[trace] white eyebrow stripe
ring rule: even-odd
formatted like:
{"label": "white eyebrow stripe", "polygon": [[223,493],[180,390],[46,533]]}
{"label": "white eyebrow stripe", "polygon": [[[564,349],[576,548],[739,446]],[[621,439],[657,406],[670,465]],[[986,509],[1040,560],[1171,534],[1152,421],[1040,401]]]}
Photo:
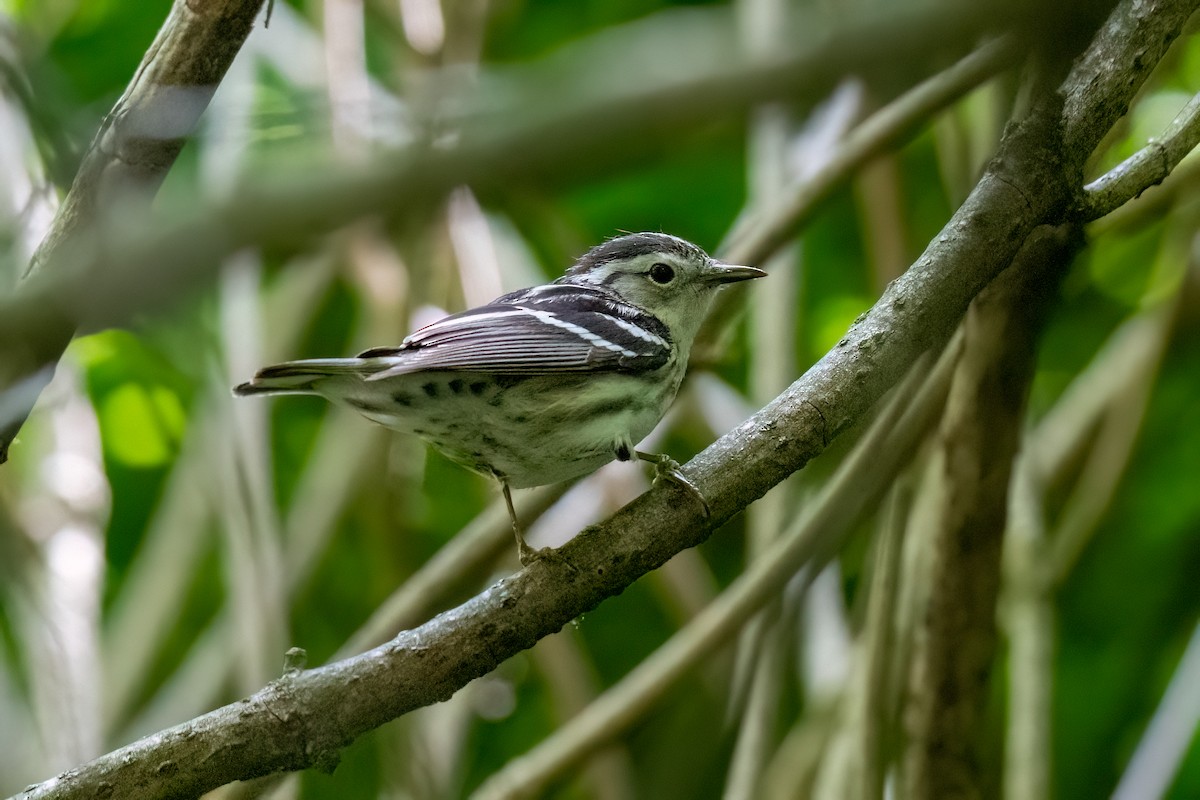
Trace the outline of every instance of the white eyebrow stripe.
{"label": "white eyebrow stripe", "polygon": [[543,322],[566,330],[584,339],[593,345],[619,353],[626,357],[636,357],[638,354],[605,339],[583,327],[561,319],[551,312],[525,308],[525,312]]}
{"label": "white eyebrow stripe", "polygon": [[610,316],[609,320],[627,332],[636,337],[645,341],[664,347],[669,347],[668,343],[661,337],[633,323],[616,316]]}

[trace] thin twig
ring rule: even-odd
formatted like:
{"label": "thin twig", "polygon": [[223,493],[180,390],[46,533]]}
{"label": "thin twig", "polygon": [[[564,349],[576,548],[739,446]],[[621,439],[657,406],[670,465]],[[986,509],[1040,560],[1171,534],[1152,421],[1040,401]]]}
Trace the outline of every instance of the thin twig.
{"label": "thin twig", "polygon": [[1085,186],[1079,212],[1081,220],[1090,221],[1105,216],[1138,196],[1147,189],[1162,182],[1188,153],[1192,151],[1200,141],[1200,94],[1196,94],[1184,107],[1158,138],[1150,140],[1146,146],[1094,181]]}
{"label": "thin twig", "polygon": [[[874,113],[848,133],[840,147],[828,156],[813,173],[806,175],[790,189],[786,198],[767,207],[759,215],[749,215],[731,232],[721,250],[722,257],[731,263],[762,264],[803,227],[829,195],[872,159],[900,143],[933,115],[1015,62],[1021,52],[1011,39],[1003,38],[991,42],[970,54],[948,69],[929,78]],[[735,310],[734,300],[728,295],[718,299],[718,306],[710,315],[696,347],[701,351]]]}
{"label": "thin twig", "polygon": [[1109,395],[1096,437],[1091,444],[1087,459],[1053,531],[1040,566],[1043,578],[1049,586],[1057,586],[1066,580],[1113,500],[1114,494],[1132,458],[1156,382],[1162,358],[1172,335],[1172,308],[1164,307],[1149,315],[1144,332],[1149,335],[1148,348],[1137,361],[1125,363],[1122,373],[1125,383],[1114,393]]}
{"label": "thin twig", "polygon": [[1099,218],[1088,226],[1089,237],[1095,241],[1111,233],[1125,233],[1143,229],[1161,219],[1174,207],[1186,207],[1193,201],[1200,189],[1200,158],[1185,158],[1153,191],[1145,192],[1106,216]]}
{"label": "thin twig", "polygon": [[1114,800],[1142,800],[1166,796],[1184,760],[1200,726],[1200,623],[1193,630],[1185,651],[1149,724],[1112,796]]}
{"label": "thin twig", "polygon": [[[1032,457],[1025,451],[1015,464],[1009,503],[1009,519],[1004,552],[1004,598],[998,618],[1005,631],[1008,643],[1008,718],[1006,727],[1003,789],[1006,800],[1045,800],[1051,796],[1052,752],[1051,728],[1055,610],[1045,582],[1038,579],[1039,565],[1045,554],[1045,537],[1043,513],[1044,488],[1039,483]],[[1031,444],[1038,437],[1026,436],[1026,441]]]}
{"label": "thin twig", "polygon": [[745,226],[730,234],[725,254],[734,263],[758,263],[788,240],[815,212],[823,200],[870,159],[894,147],[940,111],[982,83],[1016,62],[1021,52],[1014,38],[1004,37],[989,42],[948,69],[929,78],[873,114],[849,133],[840,147],[821,165],[820,169],[794,188],[786,202],[775,204],[762,216],[750,218]]}
{"label": "thin twig", "polygon": [[885,747],[891,719],[889,695],[895,681],[890,680],[901,664],[894,651],[897,591],[901,580],[902,554],[911,489],[902,477],[894,486],[881,511],[868,574],[863,581],[867,595],[863,628],[855,643],[855,658],[847,685],[839,700],[837,720],[820,762],[820,769],[811,796],[816,800],[882,800],[887,761]]}

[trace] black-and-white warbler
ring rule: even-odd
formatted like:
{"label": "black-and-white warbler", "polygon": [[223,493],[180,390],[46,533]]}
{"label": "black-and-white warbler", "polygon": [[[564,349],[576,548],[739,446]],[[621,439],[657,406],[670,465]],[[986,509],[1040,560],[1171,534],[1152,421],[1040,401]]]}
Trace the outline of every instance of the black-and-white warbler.
{"label": "black-and-white warbler", "polygon": [[673,476],[703,500],[669,457],[639,452],[634,447],[662,419],[682,382],[693,340],[720,285],[765,276],[758,268],[720,263],[688,241],[660,233],[638,233],[614,238],[588,251],[556,282],[509,293],[485,305],[452,315],[410,334],[399,346],[372,348],[353,358],[302,360],[265,367],[249,382],[236,386],[235,394],[315,394],[349,406],[379,424],[420,436],[454,461],[499,481],[511,516],[522,563],[528,563],[535,553],[523,540],[509,490],[558,482],[591,472],[610,461],[637,458],[655,463],[659,477]]}

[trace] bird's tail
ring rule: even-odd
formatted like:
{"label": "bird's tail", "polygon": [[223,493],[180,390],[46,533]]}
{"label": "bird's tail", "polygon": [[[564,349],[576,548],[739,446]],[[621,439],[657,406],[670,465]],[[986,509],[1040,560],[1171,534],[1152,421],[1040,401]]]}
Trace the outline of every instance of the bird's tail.
{"label": "bird's tail", "polygon": [[336,359],[315,359],[287,362],[264,367],[249,381],[234,387],[233,392],[237,397],[262,394],[318,394],[316,386],[321,381],[340,376],[363,375],[373,371],[368,362],[357,358]]}

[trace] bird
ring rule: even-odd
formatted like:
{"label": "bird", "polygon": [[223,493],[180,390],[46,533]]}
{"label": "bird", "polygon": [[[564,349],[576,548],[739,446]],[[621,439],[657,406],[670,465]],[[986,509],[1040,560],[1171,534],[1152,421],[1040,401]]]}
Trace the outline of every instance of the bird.
{"label": "bird", "polygon": [[640,452],[634,446],[656,426],[671,405],[684,377],[693,341],[721,286],[766,276],[761,269],[717,261],[695,244],[665,233],[645,232],[616,236],[590,249],[553,282],[511,292],[483,305],[452,314],[415,331],[396,346],[373,347],[351,358],[326,358],[291,361],[264,367],[233,390],[236,396],[312,394],[349,407],[384,427],[416,434],[457,464],[499,481],[523,566],[551,553],[527,545],[513,505],[511,490],[550,484],[587,474],[612,461],[644,460],[655,465],[656,479],[669,478],[695,494],[707,515],[707,503],[668,455]]}

